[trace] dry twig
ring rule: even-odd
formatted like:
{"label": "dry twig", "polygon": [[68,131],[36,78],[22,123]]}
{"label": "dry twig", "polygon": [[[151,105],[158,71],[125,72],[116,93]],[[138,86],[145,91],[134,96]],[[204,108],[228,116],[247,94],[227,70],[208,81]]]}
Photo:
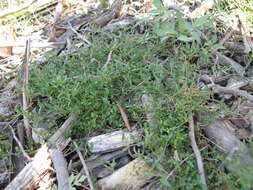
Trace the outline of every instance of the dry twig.
{"label": "dry twig", "polygon": [[227,87],[223,87],[218,85],[214,85],[213,87],[212,85],[212,88],[215,92],[220,93],[224,93],[231,94],[237,96],[241,96],[251,101],[253,101],[253,95],[249,94],[248,92],[247,94],[247,91],[235,89]]}
{"label": "dry twig", "polygon": [[116,104],[119,110],[120,110],[121,116],[124,122],[126,127],[127,127],[128,131],[132,132],[132,128],[130,124],[127,116],[125,111],[124,110],[121,106],[120,104]]}
{"label": "dry twig", "polygon": [[200,151],[198,147],[195,139],[194,126],[194,122],[192,113],[190,113],[189,116],[189,126],[190,130],[189,131],[189,135],[191,142],[192,147],[197,161],[197,165],[198,167],[199,173],[203,187],[203,190],[207,190],[208,188],[206,182],[205,173],[203,165],[203,163]]}
{"label": "dry twig", "polygon": [[12,133],[13,137],[17,143],[24,157],[29,161],[33,160],[29,157],[29,156],[25,151],[22,144],[21,143],[15,134],[15,132],[13,128],[9,125],[10,128]]}
{"label": "dry twig", "polygon": [[73,141],[74,144],[77,152],[81,161],[81,162],[83,166],[84,171],[85,169],[86,176],[88,180],[89,185],[91,190],[94,190],[94,188],[91,177],[90,176],[88,168],[82,155],[78,148],[78,147],[75,141]]}

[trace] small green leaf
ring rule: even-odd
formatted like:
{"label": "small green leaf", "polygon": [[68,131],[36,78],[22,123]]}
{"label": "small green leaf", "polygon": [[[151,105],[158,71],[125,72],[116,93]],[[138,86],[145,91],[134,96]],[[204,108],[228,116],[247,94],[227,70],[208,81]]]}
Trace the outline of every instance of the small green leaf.
{"label": "small green leaf", "polygon": [[191,35],[195,41],[196,40],[199,44],[201,41],[199,34],[196,32],[192,31],[191,34]]}
{"label": "small green leaf", "polygon": [[221,49],[225,49],[224,46],[223,46],[219,44],[216,44],[211,47],[216,50]]}
{"label": "small green leaf", "polygon": [[192,40],[188,37],[184,35],[180,35],[178,38],[180,41],[187,42],[191,41]]}
{"label": "small green leaf", "polygon": [[205,23],[206,25],[206,23],[208,20],[208,16],[206,15],[204,16],[202,16],[196,19],[195,23],[194,21],[194,26],[197,27],[203,26]]}

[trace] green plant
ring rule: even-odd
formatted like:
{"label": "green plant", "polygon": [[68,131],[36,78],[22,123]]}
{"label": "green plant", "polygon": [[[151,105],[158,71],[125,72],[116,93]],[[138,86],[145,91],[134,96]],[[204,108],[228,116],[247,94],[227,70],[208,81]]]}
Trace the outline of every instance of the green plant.
{"label": "green plant", "polygon": [[167,8],[163,6],[162,1],[160,0],[154,0],[155,9],[152,11],[154,14],[154,30],[157,35],[163,38],[167,39],[168,37],[172,37],[184,42],[196,41],[199,43],[201,42],[200,35],[200,30],[204,28],[210,27],[212,23],[212,19],[207,15],[200,17],[193,21],[191,21],[184,16],[184,14],[178,11],[172,10],[167,10]]}

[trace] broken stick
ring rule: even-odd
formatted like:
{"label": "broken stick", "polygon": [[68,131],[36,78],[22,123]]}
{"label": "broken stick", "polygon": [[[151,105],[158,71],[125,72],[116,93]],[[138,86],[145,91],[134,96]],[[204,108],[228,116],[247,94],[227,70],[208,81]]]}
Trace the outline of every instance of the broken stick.
{"label": "broken stick", "polygon": [[56,176],[58,184],[58,190],[69,190],[69,181],[68,183],[69,176],[67,167],[67,163],[62,152],[59,147],[56,147],[51,149],[51,154],[54,167],[56,171]]}

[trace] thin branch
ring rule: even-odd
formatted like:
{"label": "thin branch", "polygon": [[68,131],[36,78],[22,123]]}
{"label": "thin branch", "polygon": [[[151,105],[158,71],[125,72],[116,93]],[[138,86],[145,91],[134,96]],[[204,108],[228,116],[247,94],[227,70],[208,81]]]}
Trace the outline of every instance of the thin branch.
{"label": "thin branch", "polygon": [[82,155],[78,148],[78,147],[75,141],[73,141],[75,147],[80,159],[82,164],[88,180],[89,185],[91,190],[94,190],[94,188],[91,177],[90,176],[88,168]]}
{"label": "thin branch", "polygon": [[189,116],[189,135],[191,142],[192,147],[197,161],[197,164],[199,172],[200,177],[203,187],[202,189],[204,190],[208,190],[207,184],[206,182],[205,173],[203,165],[203,163],[200,151],[198,147],[195,139],[194,126],[194,122],[192,113],[190,113]]}
{"label": "thin branch", "polygon": [[22,144],[21,143],[15,134],[14,129],[9,125],[10,128],[12,133],[13,137],[17,143],[20,148],[22,153],[24,157],[26,157],[28,161],[31,161],[32,160],[30,156],[29,158],[29,156],[25,151]]}
{"label": "thin branch", "polygon": [[116,104],[116,105],[120,111],[121,115],[122,118],[125,124],[125,125],[130,132],[132,132],[132,128],[130,124],[127,116],[125,111],[124,110],[121,106],[120,104]]}

